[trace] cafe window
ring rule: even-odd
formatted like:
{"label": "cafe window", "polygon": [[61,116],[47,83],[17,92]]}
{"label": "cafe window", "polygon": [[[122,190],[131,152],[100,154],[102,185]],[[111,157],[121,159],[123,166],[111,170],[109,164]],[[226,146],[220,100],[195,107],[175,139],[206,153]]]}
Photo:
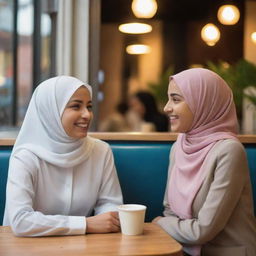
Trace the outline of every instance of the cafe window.
{"label": "cafe window", "polygon": [[12,105],[13,85],[13,53],[12,49],[13,41],[13,22],[14,18],[13,7],[13,1],[1,0],[0,3],[0,121],[1,125],[11,122],[12,109],[10,106]]}
{"label": "cafe window", "polygon": [[33,91],[40,82],[55,74],[55,41],[56,27],[57,1],[41,0],[0,0],[0,126],[2,130],[12,126],[20,126],[24,118],[27,107]]}

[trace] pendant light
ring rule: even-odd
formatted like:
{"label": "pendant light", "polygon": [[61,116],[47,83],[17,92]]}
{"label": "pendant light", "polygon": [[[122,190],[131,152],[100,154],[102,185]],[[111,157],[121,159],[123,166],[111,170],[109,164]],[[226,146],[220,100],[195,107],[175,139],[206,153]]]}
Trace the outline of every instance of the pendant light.
{"label": "pendant light", "polygon": [[122,32],[124,33],[133,34],[141,34],[148,33],[152,31],[152,26],[148,24],[142,23],[124,23],[126,24],[121,24],[118,29]]}
{"label": "pendant light", "polygon": [[157,4],[156,0],[133,0],[132,5],[132,10],[134,14],[137,18],[152,18],[155,14],[157,10]]}
{"label": "pendant light", "polygon": [[126,48],[126,52],[129,54],[136,55],[143,54],[147,54],[151,52],[151,47],[147,45],[141,44],[135,44],[131,45],[128,45]]}
{"label": "pendant light", "polygon": [[218,28],[218,27],[211,23],[208,23],[202,28],[201,33],[201,38],[205,41],[207,45],[212,46],[213,46],[219,41],[220,37],[220,32]]}
{"label": "pendant light", "polygon": [[251,34],[251,38],[252,42],[256,44],[256,32],[254,32]]}
{"label": "pendant light", "polygon": [[225,25],[232,25],[236,24],[239,21],[240,15],[239,9],[234,5],[224,5],[219,8],[217,15],[219,22]]}

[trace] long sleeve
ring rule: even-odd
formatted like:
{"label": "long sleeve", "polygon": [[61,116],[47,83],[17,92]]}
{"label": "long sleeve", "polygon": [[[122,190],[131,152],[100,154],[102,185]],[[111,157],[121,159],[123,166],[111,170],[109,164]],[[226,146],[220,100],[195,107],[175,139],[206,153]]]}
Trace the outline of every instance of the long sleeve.
{"label": "long sleeve", "polygon": [[98,197],[95,208],[95,213],[96,215],[102,213],[110,211],[117,211],[117,206],[123,203],[122,193],[121,190],[115,166],[112,152],[108,146],[108,148],[107,153],[105,159],[103,170],[102,180]]}
{"label": "long sleeve", "polygon": [[[36,170],[38,167],[33,164],[35,159],[31,158],[27,159],[26,163],[19,157],[13,157],[10,163],[9,173],[7,187],[7,199],[4,223],[5,225],[10,224],[14,233],[18,236],[39,236],[62,235],[72,235],[83,234],[85,233],[86,225],[85,217],[81,216],[67,216],[59,214],[49,215],[51,214],[43,214],[44,211],[34,210],[34,205],[36,205],[35,199],[36,189],[36,183],[38,178],[36,174]],[[41,200],[47,201],[47,196]],[[28,157],[27,153],[25,157]],[[48,189],[51,190],[50,186]],[[50,176],[49,181],[50,183]]]}
{"label": "long sleeve", "polygon": [[11,158],[7,186],[7,196],[4,220],[4,225],[11,225],[14,233],[18,236],[39,236],[62,235],[74,235],[86,233],[86,217],[96,214],[100,214],[110,211],[117,211],[116,206],[122,204],[122,195],[114,163],[112,152],[108,144],[102,141],[95,139],[94,147],[90,155],[80,164],[74,167],[61,168],[40,159],[29,151],[23,150]]}
{"label": "long sleeve", "polygon": [[[216,149],[216,156],[212,156],[211,163],[207,163],[212,174],[213,180],[210,185],[201,208],[199,210],[197,216],[191,219],[179,219],[177,216],[173,215],[168,216],[168,210],[165,218],[159,219],[158,224],[172,236],[180,242],[186,244],[196,245],[203,244],[213,239],[226,225],[234,211],[241,197],[242,192],[245,186],[246,177],[248,176],[248,171],[247,162],[244,150],[240,144],[236,142],[227,143],[223,143],[223,147]],[[167,208],[169,207],[167,203]]]}

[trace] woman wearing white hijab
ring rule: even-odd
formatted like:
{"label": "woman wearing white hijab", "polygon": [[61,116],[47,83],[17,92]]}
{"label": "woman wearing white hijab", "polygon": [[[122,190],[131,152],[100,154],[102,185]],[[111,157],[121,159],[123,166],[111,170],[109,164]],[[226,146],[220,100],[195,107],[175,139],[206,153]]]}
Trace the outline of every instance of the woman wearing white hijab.
{"label": "woman wearing white hijab", "polygon": [[3,224],[11,226],[14,233],[18,236],[39,236],[62,235],[73,235],[89,233],[96,233],[119,232],[120,226],[116,206],[122,203],[122,195],[114,164],[112,153],[107,143],[87,136],[88,128],[92,118],[92,93],[90,87],[74,77],[60,76],[43,81],[36,89],[31,100],[22,126],[11,155],[8,175],[6,199],[6,205]]}

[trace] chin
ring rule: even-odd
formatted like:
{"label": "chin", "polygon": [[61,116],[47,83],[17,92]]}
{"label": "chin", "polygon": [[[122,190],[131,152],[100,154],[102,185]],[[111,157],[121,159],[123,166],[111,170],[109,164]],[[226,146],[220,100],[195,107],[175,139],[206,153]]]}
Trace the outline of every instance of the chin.
{"label": "chin", "polygon": [[179,131],[180,130],[174,127],[171,127],[170,131],[171,129],[171,132],[178,133]]}
{"label": "chin", "polygon": [[87,132],[84,134],[79,134],[81,135],[77,137],[79,138],[83,138],[87,137]]}
{"label": "chin", "polygon": [[87,132],[85,133],[73,134],[73,136],[71,136],[72,138],[77,139],[81,139],[87,137]]}

